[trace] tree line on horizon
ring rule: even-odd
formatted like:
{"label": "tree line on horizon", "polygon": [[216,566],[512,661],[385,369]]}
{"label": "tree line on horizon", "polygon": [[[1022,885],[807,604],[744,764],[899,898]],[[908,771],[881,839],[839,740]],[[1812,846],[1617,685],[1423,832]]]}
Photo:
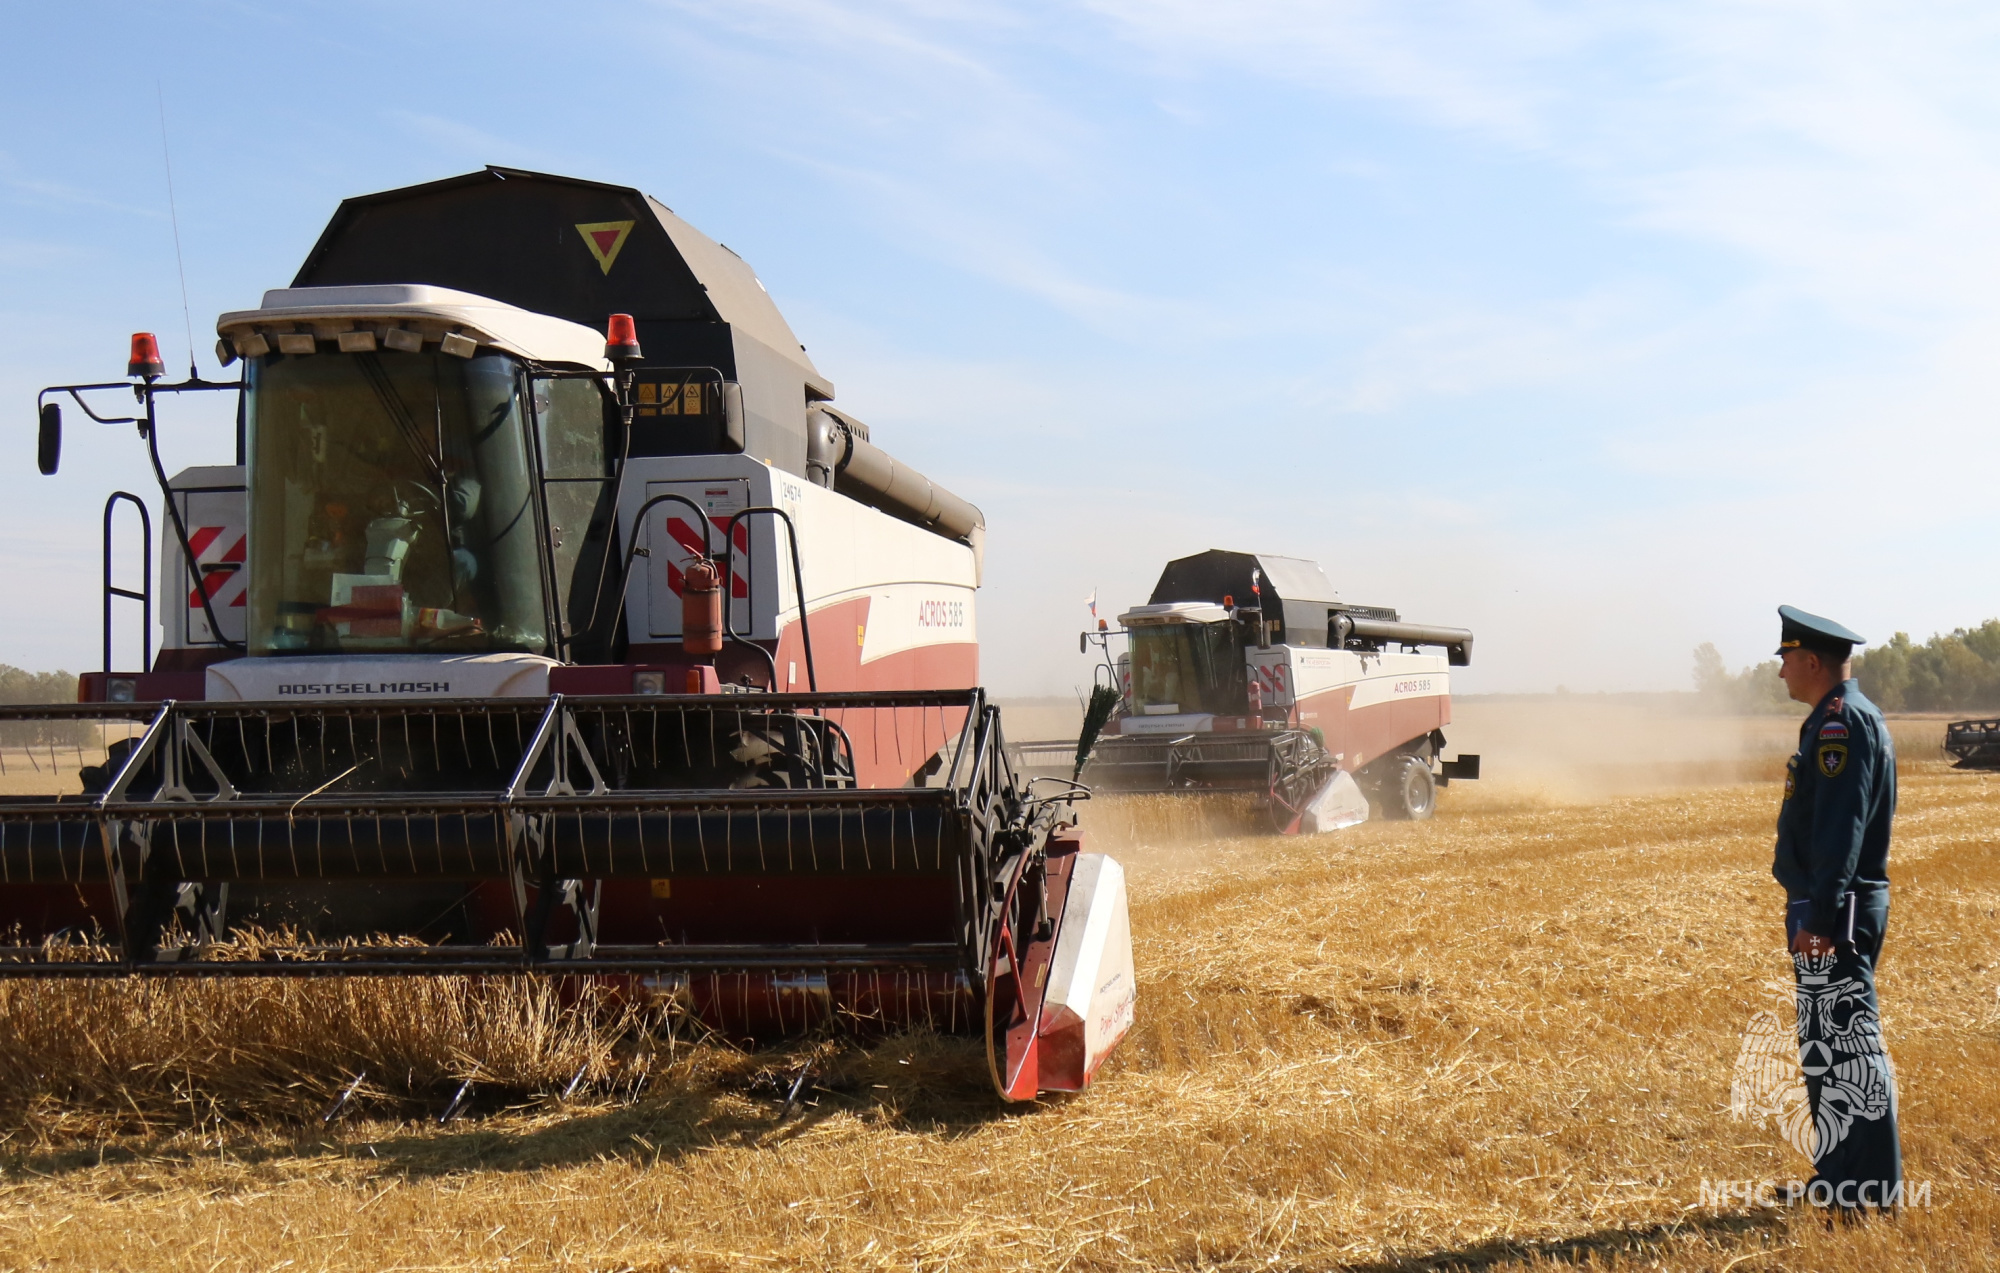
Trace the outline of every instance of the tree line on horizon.
{"label": "tree line on horizon", "polygon": [[[1901,631],[1880,645],[1864,648],[1854,659],[1854,674],[1866,696],[1884,710],[1894,712],[1967,712],[2000,711],[2000,617],[1973,627],[1936,634],[1920,645]],[[1698,696],[1717,710],[1750,713],[1804,711],[1804,706],[1792,702],[1779,675],[1775,658],[1732,673],[1713,643],[1704,643],[1694,651],[1694,686]]]}
{"label": "tree line on horizon", "polygon": [[[32,673],[10,665],[0,664],[0,703],[17,704],[71,703],[76,701],[77,677],[65,671]],[[17,747],[49,745],[75,746],[88,735],[82,722],[0,722],[0,746]]]}

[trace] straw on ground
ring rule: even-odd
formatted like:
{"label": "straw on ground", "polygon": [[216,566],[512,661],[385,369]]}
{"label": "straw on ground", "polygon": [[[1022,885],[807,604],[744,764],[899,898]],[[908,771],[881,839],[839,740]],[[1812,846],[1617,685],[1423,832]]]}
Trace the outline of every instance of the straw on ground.
{"label": "straw on ground", "polygon": [[[1013,1110],[992,1103],[976,1044],[912,1035],[865,1047],[829,1039],[751,1055],[659,1035],[659,1021],[618,1020],[522,987],[429,983],[227,987],[17,986],[0,989],[7,1180],[0,1202],[0,1267],[317,1268],[968,1269],[1601,1267],[1872,1270],[1986,1268],[2000,1243],[1992,1076],[1999,1061],[2000,781],[1921,762],[1906,771],[1882,1000],[1900,1078],[1908,1175],[1933,1182],[1932,1205],[1889,1223],[1833,1232],[1809,1216],[1701,1203],[1701,1181],[1797,1178],[1808,1170],[1774,1130],[1730,1121],[1730,1071],[1745,1024],[1787,974],[1767,860],[1776,793],[1759,783],[1570,806],[1455,786],[1433,824],[1372,824],[1319,840],[1225,839],[1168,844],[1162,825],[1205,836],[1221,825],[1164,802],[1097,811],[1131,865],[1142,994],[1139,1027],[1089,1095]],[[466,1075],[493,1085],[485,1106],[445,1128],[417,1119]],[[359,1113],[321,1128],[318,1113],[364,1059],[376,1065]],[[781,1121],[787,1091],[807,1068],[806,1103]],[[566,1103],[559,1095],[581,1065],[588,1079]]]}

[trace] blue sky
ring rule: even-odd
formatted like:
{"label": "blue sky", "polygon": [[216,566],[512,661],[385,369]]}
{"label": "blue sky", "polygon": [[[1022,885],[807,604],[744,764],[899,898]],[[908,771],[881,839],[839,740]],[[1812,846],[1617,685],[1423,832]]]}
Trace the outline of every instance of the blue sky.
{"label": "blue sky", "polygon": [[[1479,632],[1464,690],[1684,688],[1695,643],[1714,639],[1734,664],[1767,656],[1780,600],[1832,614],[1870,636],[1951,628],[2000,613],[1993,521],[2000,289],[2000,13],[1980,5],[1408,3],[1146,0],[1016,4],[799,0],[551,6],[343,3],[34,6],[10,19],[11,72],[0,91],[0,396],[0,457],[0,572],[16,601],[0,624],[0,660],[38,669],[97,665],[98,509],[109,488],[151,489],[132,435],[73,424],[60,477],[34,474],[31,404],[42,384],[119,376],[129,331],[157,330],[175,367],[187,359],[158,121],[165,100],[197,357],[212,372],[213,317],[287,281],[340,198],[501,163],[639,185],[753,262],[821,368],[888,449],[983,506],[992,529],[981,611],[988,682],[1004,693],[1064,692],[1088,674],[1073,651],[1084,596],[1140,603],[1166,558],[1217,546],[1319,557],[1345,597]],[[225,422],[193,410],[164,429],[169,466],[229,458]]]}

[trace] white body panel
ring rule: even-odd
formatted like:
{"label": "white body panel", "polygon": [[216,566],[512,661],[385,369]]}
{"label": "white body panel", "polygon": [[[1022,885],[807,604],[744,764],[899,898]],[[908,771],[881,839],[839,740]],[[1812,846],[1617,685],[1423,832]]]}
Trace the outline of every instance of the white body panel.
{"label": "white body panel", "polygon": [[1103,854],[1078,854],[1072,873],[1051,964],[1038,1034],[1042,1056],[1039,1084],[1043,1090],[1080,1090],[1133,1024],[1136,990],[1124,872],[1117,861]]}
{"label": "white body panel", "polygon": [[[977,642],[974,550],[743,455],[636,458],[630,461],[619,513],[622,534],[629,543],[636,514],[650,498],[667,492],[688,497],[717,515],[711,544],[719,550],[726,515],[748,505],[781,507],[797,526],[809,614],[846,601],[869,600],[868,620],[857,638],[863,663],[920,646]],[[675,580],[690,558],[689,547],[699,541],[698,523],[682,504],[668,502],[651,509],[637,540],[648,552],[634,567],[627,594],[628,612],[646,617],[646,628],[653,640],[676,640],[680,631],[680,600]],[[739,523],[736,552],[749,551],[751,588],[732,587],[731,618],[737,632],[756,640],[773,640],[800,615],[790,552],[781,520],[757,514]]]}
{"label": "white body panel", "polygon": [[[647,609],[628,613],[647,615],[646,631],[654,640],[678,637],[682,624],[679,576],[702,549],[701,521],[684,505],[671,501],[657,506],[647,515],[648,576],[665,580],[665,586],[647,588]],[[710,545],[719,546],[730,517],[751,505],[748,481],[739,477],[704,480],[647,480],[643,486],[647,501],[663,495],[677,495],[695,504],[710,519]],[[738,580],[732,585],[732,618],[740,632],[754,622],[747,581]],[[759,539],[769,539],[769,528],[753,525],[766,518],[752,518],[738,524],[738,550],[749,544],[758,528],[766,532]]]}
{"label": "white body panel", "polygon": [[553,660],[525,653],[442,656],[408,655],[344,655],[329,657],[271,657],[234,659],[207,668],[206,698],[216,701],[262,701],[303,699],[546,697]]}
{"label": "white body panel", "polygon": [[[182,470],[170,480],[197,564],[202,571],[212,608],[227,640],[242,643],[246,637],[247,541],[248,513],[242,466],[200,466]],[[159,587],[157,603],[162,649],[218,648],[223,645],[210,626],[187,570],[172,517],[168,514],[157,528],[161,539]]]}
{"label": "white body panel", "polygon": [[[1238,713],[1180,713],[1153,715],[1132,712],[1130,667],[1123,658],[1117,665],[1124,704],[1109,731],[1124,736],[1177,737],[1279,725],[1313,732],[1345,771],[1354,771],[1380,756],[1423,738],[1450,722],[1450,664],[1447,654],[1357,651],[1303,646],[1273,645],[1244,651],[1247,675],[1253,690]],[[1330,809],[1326,820],[1337,823],[1345,815]]]}
{"label": "white body panel", "polygon": [[861,635],[861,661],[864,665],[892,655],[938,644],[977,644],[975,613],[970,589],[945,584],[918,582],[870,589],[870,618]]}
{"label": "white body panel", "polygon": [[1261,687],[1266,705],[1277,707],[1306,706],[1301,715],[1302,723],[1310,724],[1316,697],[1351,686],[1350,710],[1409,699],[1442,697],[1449,695],[1449,662],[1444,654],[1381,653],[1276,645],[1263,649],[1252,648],[1245,653],[1249,670]]}

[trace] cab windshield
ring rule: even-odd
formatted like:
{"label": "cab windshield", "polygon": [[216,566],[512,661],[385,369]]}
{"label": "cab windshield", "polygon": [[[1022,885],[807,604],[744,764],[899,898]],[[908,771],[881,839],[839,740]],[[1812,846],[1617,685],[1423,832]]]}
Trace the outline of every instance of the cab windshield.
{"label": "cab windshield", "polygon": [[517,364],[499,352],[461,360],[434,351],[265,356],[249,368],[248,420],[252,542],[248,632],[250,653],[545,651],[549,640]]}
{"label": "cab windshield", "polygon": [[1132,710],[1139,714],[1205,713],[1239,714],[1246,710],[1247,686],[1244,658],[1232,623],[1161,624],[1132,632],[1130,657]]}

